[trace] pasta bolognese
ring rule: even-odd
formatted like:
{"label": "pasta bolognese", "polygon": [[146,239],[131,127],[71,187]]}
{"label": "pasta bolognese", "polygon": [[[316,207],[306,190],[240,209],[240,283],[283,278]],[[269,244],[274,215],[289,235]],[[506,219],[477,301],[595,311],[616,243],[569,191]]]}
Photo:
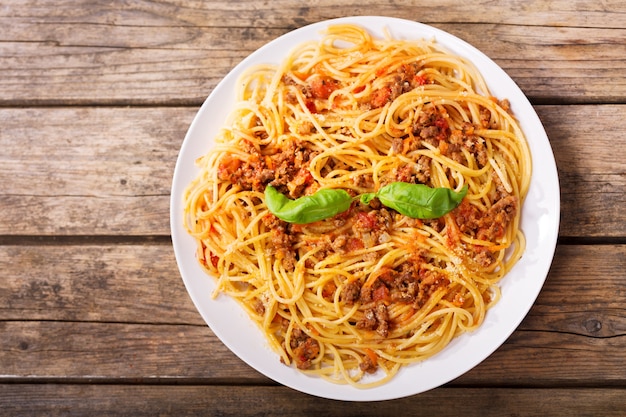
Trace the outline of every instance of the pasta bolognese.
{"label": "pasta bolognese", "polygon": [[363,28],[353,25],[330,25],[320,40],[300,44],[278,65],[260,65],[249,68],[239,79],[235,106],[210,151],[196,161],[201,172],[185,191],[185,226],[197,242],[197,258],[208,274],[216,278],[216,293],[234,297],[259,327],[283,363],[328,380],[366,388],[387,382],[404,365],[424,360],[442,350],[455,336],[479,328],[489,307],[499,300],[498,282],[520,258],[526,245],[520,227],[521,207],[530,182],[531,160],[526,140],[505,99],[492,97],[478,70],[468,61],[443,50],[432,40],[373,39]]}

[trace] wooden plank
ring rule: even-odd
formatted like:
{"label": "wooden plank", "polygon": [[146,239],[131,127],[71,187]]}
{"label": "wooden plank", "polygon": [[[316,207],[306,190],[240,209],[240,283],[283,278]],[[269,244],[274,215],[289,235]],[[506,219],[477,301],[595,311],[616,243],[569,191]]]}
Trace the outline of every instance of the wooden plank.
{"label": "wooden plank", "polygon": [[538,114],[548,134],[555,157],[560,178],[561,208],[561,235],[594,237],[605,236],[626,236],[626,216],[621,208],[626,206],[626,149],[623,145],[626,141],[626,133],[621,129],[610,127],[604,122],[614,117],[622,118],[626,113],[626,106],[536,106]]}
{"label": "wooden plank", "polygon": [[[3,8],[0,23],[5,30],[0,51],[0,105],[58,105],[199,104],[222,78],[244,57],[266,43],[291,30],[324,19],[362,13],[363,4],[355,2],[337,4],[328,0],[314,7],[306,7],[292,0],[250,6],[246,3],[214,2],[208,7],[156,2],[133,3],[124,8],[89,2],[88,7],[77,6],[76,2],[18,2]],[[501,65],[534,101],[617,102],[626,94],[626,66],[622,58],[626,53],[626,19],[623,4],[613,0],[604,5],[614,18],[606,19],[607,11],[594,4],[584,5],[562,0],[548,4],[542,1],[514,1],[506,14],[499,5],[481,1],[460,3],[449,0],[438,7],[422,2],[406,5],[374,5],[368,13],[417,19],[450,32],[476,46]],[[294,7],[301,13],[293,14]]]}
{"label": "wooden plank", "polygon": [[6,184],[2,189],[2,194],[48,196],[88,196],[101,197],[124,196],[168,196],[176,157],[197,108],[65,108],[14,108],[0,109],[0,122],[3,128],[0,132],[0,144],[2,165],[0,175]]}
{"label": "wooden plank", "polygon": [[[0,281],[0,320],[13,321],[28,320],[87,321],[135,323],[204,325],[189,297],[177,268],[172,249],[169,245],[108,245],[86,244],[82,245],[36,245],[0,246],[0,268],[5,278]],[[623,284],[623,272],[626,268],[626,245],[561,245],[557,249],[553,263],[541,293],[526,319],[521,326],[523,330],[568,333],[589,337],[616,337],[626,334],[626,289]],[[137,300],[132,305],[127,300]]]}
{"label": "wooden plank", "polygon": [[[624,54],[619,45],[626,34],[616,32],[610,27],[599,29],[573,27],[563,27],[556,29],[552,26],[528,28],[528,26],[489,25],[478,27],[471,25],[446,25],[439,27],[472,44],[486,54],[507,72],[529,98],[536,104],[551,102],[560,103],[601,103],[622,102],[626,82],[621,77],[623,65],[613,53]],[[607,91],[614,87],[602,87],[602,85],[615,86],[614,94]]]}
{"label": "wooden plank", "polygon": [[27,109],[0,109],[0,123],[4,127],[0,131],[0,180],[3,184],[0,194],[3,209],[0,213],[0,234],[63,235],[81,234],[85,235],[169,235],[169,198],[171,181],[178,151],[197,108],[66,108],[54,109],[31,108]]}
{"label": "wooden plank", "polygon": [[0,380],[9,381],[15,379],[39,380],[43,379],[109,381],[114,380],[125,381],[162,382],[170,380],[194,383],[269,383],[268,379],[259,374],[240,360],[217,339],[206,325],[132,324],[114,323],[40,321],[0,321],[0,368],[2,372]]}
{"label": "wooden plank", "polygon": [[[318,0],[313,7],[295,0],[275,0],[271,2],[251,4],[224,0],[216,0],[206,3],[197,3],[178,0],[130,2],[113,6],[85,1],[23,0],[8,5],[0,11],[0,17],[12,17],[19,22],[39,22],[47,20],[52,22],[69,24],[79,22],[104,25],[163,26],[203,26],[210,27],[223,26],[226,20],[230,27],[284,27],[293,28],[310,22],[340,16],[361,15],[366,4],[371,14],[406,18],[415,17],[426,23],[494,23],[539,26],[549,25],[558,27],[567,26],[592,27],[626,27],[626,8],[620,0],[606,0],[599,4],[595,2],[571,2],[567,0],[555,0],[548,2],[541,0],[509,0],[505,8],[488,0],[472,0],[460,3],[454,0],[440,0],[435,7],[428,7],[430,3],[422,1],[394,4],[365,2],[353,0]],[[136,39],[142,42],[150,42],[146,39]],[[97,38],[85,41],[98,42]],[[605,19],[611,17],[610,23]]]}
{"label": "wooden plank", "polygon": [[[0,340],[0,382],[38,381],[83,382],[165,383],[169,381],[177,383],[212,384],[267,384],[272,382],[240,360],[231,352],[204,326],[42,321],[2,321],[0,331],[3,336]],[[450,383],[454,386],[488,385],[493,386],[572,386],[624,386],[626,382],[626,370],[623,365],[626,360],[626,335],[607,338],[596,338],[556,332],[517,330],[500,348],[475,368]],[[276,366],[284,366],[276,356]]]}
{"label": "wooden plank", "polygon": [[544,417],[553,415],[621,417],[626,406],[626,393],[624,389],[536,389],[480,388],[464,389],[444,387],[414,396],[395,400],[379,402],[345,402],[322,399],[294,391],[284,387],[216,386],[189,386],[103,385],[5,384],[0,386],[0,404],[7,415],[33,416],[72,416],[93,415],[95,409],[99,416],[134,417],[161,415],[268,416],[286,417],[308,415],[372,416],[386,415],[419,417],[424,416],[456,417],[460,415],[492,417],[502,417],[504,410],[515,410],[515,415]]}
{"label": "wooden plank", "polygon": [[[177,325],[141,325],[106,323],[48,322],[12,322],[0,322],[3,337],[0,343],[1,380],[6,382],[29,380],[33,381],[52,380],[109,382],[116,381],[154,383],[173,381],[178,383],[225,384],[268,384],[270,380],[255,371],[229,351],[206,327]],[[626,382],[626,371],[623,366],[626,356],[625,336],[610,338],[592,338],[569,334],[520,330],[515,332],[496,352],[475,368],[451,383],[456,386],[476,384],[498,386],[582,386],[623,386]],[[282,366],[276,356],[276,366]]]}
{"label": "wooden plank", "polygon": [[467,385],[483,383],[487,380],[499,384],[511,385],[523,384],[529,386],[577,386],[583,384],[590,386],[623,386],[626,381],[626,372],[623,365],[626,361],[626,335],[622,334],[611,338],[597,338],[583,337],[577,334],[555,333],[540,331],[531,331],[517,330],[504,344],[482,363],[455,381],[457,383]]}
{"label": "wooden plank", "polygon": [[624,272],[626,268],[626,245],[589,245],[581,246],[559,245],[556,251],[554,260],[544,286],[528,315],[519,328],[523,330],[532,330],[550,331],[603,338],[622,337],[626,334],[626,286],[624,282]]}
{"label": "wooden plank", "polygon": [[[46,108],[0,109],[0,148],[3,152],[0,156],[0,197],[3,208],[0,212],[0,235],[169,235],[169,191],[177,153],[197,108],[90,108]],[[617,145],[625,142],[626,136],[620,124],[626,116],[626,105],[592,106],[536,106],[553,146],[561,183],[562,212],[561,235],[575,237],[622,237],[626,235],[626,222],[622,208],[626,202],[626,148]]]}
{"label": "wooden plank", "polygon": [[[233,355],[202,322],[186,295],[169,247],[165,245],[147,246],[0,246],[0,267],[8,278],[0,282],[0,363],[3,379],[40,378],[83,379],[87,378],[164,381],[170,378],[208,383],[268,382]],[[478,367],[456,380],[456,384],[482,384],[486,380],[495,385],[612,384],[626,384],[626,320],[623,275],[626,246],[560,246],[544,289],[528,317],[504,345]],[[562,357],[567,357],[568,368],[562,369]],[[602,275],[602,280],[590,278]]]}
{"label": "wooden plank", "polygon": [[205,325],[190,299],[177,268],[171,245],[87,245],[23,246],[0,246],[0,267],[4,277],[0,282],[0,320],[34,320],[89,321]]}
{"label": "wooden plank", "polygon": [[[3,210],[0,213],[0,235],[32,235],[47,236],[90,235],[95,236],[110,235],[117,236],[158,235],[166,236],[170,234],[169,219],[169,196],[95,196],[90,194],[81,196],[63,195],[54,196],[22,195],[4,195],[0,197]],[[91,190],[98,191],[96,183]]]}

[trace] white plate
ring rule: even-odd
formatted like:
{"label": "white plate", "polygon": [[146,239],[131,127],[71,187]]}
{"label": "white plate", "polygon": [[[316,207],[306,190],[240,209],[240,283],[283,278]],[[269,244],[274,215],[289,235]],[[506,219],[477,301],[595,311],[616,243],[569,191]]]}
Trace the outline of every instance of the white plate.
{"label": "white plate", "polygon": [[[331,399],[357,401],[373,401],[399,398],[423,392],[449,382],[476,366],[500,346],[517,327],[530,309],[543,285],[553,258],[558,233],[560,201],[557,171],[550,143],[539,119],[525,95],[503,70],[485,55],[467,43],[441,30],[411,21],[384,17],[350,17],[316,23],[285,34],[254,52],[233,69],[215,88],[201,107],[191,125],[182,145],[175,168],[171,196],[171,233],[178,266],[187,289],[196,307],[208,325],[227,347],[246,363],[268,377],[284,385],[309,394]],[[371,389],[358,389],[348,385],[337,385],[315,377],[310,377],[280,363],[279,358],[268,346],[261,332],[234,300],[224,296],[211,299],[215,281],[202,271],[195,257],[196,244],[182,227],[184,190],[198,173],[194,160],[206,153],[234,104],[235,81],[244,69],[259,63],[279,64],[293,47],[305,41],[320,39],[322,30],[330,24],[349,22],[366,27],[374,36],[382,37],[387,29],[394,38],[416,39],[433,38],[447,50],[470,59],[484,76],[493,96],[507,98],[529,142],[533,160],[533,170],[529,192],[523,208],[521,227],[527,240],[527,247],[523,257],[501,282],[502,298],[487,314],[485,321],[477,331],[457,337],[439,354],[421,363],[405,367],[387,384]]]}

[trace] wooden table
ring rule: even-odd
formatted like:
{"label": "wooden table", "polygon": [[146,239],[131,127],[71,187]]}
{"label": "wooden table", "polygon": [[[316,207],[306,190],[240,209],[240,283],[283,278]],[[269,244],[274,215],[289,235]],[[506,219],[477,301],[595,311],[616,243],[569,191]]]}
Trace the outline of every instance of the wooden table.
{"label": "wooden table", "polygon": [[[439,416],[564,415],[622,416],[626,414],[626,6],[622,1],[519,0],[506,2],[466,1],[407,1],[403,2],[323,0],[308,3],[297,0],[241,1],[128,0],[123,2],[6,0],[0,8],[0,374],[0,415],[417,415]],[[276,384],[244,364],[215,337],[192,305],[176,266],[170,238],[169,197],[174,164],[186,130],[205,97],[229,70],[252,51],[290,30],[324,19],[357,14],[386,15],[413,19],[445,30],[477,46],[505,69],[529,97],[544,124],[555,153],[561,184],[561,226],[556,255],[544,288],[530,313],[504,345],[476,368],[444,386],[412,397],[379,403],[349,403],[316,398]]]}

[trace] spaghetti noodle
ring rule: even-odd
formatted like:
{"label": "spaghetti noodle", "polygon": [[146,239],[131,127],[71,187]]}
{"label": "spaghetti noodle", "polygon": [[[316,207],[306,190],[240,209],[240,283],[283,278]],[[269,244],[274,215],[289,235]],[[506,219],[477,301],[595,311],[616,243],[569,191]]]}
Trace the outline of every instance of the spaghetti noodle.
{"label": "spaghetti noodle", "polygon": [[[235,298],[258,325],[283,363],[337,383],[347,383],[366,388],[387,382],[406,364],[424,360],[442,350],[455,336],[479,328],[489,307],[499,300],[498,282],[520,258],[526,244],[519,228],[521,206],[529,185],[531,164],[527,143],[506,102],[491,97],[483,79],[472,64],[439,48],[434,42],[372,38],[364,29],[353,25],[330,26],[321,40],[301,44],[278,66],[253,66],[240,77],[235,107],[210,152],[196,161],[201,171],[185,192],[185,227],[197,241],[199,263],[216,281],[216,291]],[[467,194],[456,208],[436,219],[413,219],[381,204],[375,197],[367,206],[357,199],[396,181],[459,190],[467,186]],[[264,192],[269,185],[293,200],[323,189],[342,189],[354,198],[348,209],[329,218],[306,224],[287,223],[268,212]]]}

